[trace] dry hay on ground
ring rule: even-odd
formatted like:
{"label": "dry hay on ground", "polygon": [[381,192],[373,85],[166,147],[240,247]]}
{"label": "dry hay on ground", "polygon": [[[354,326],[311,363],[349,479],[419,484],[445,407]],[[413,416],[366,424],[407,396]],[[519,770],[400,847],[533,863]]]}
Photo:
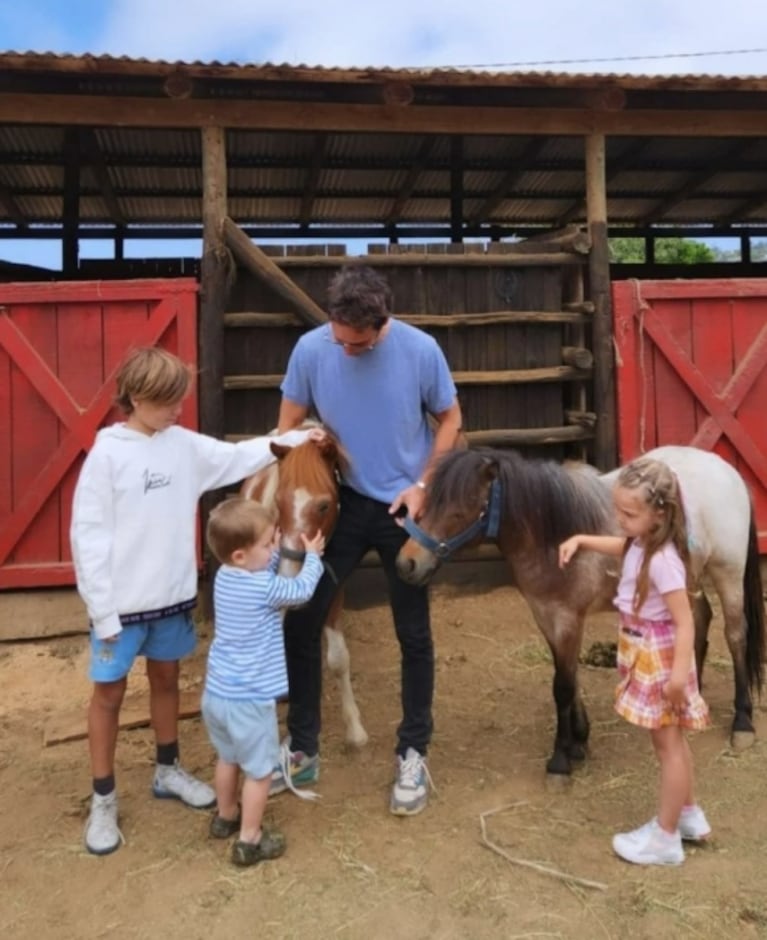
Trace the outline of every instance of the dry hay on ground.
{"label": "dry hay on ground", "polygon": [[[710,846],[690,850],[681,869],[640,869],[620,863],[609,850],[613,832],[641,823],[653,813],[656,777],[647,736],[618,719],[610,708],[614,677],[610,670],[582,664],[581,679],[592,722],[591,755],[566,789],[546,787],[544,767],[554,729],[548,653],[516,591],[504,587],[470,597],[442,586],[434,591],[433,612],[438,659],[434,741],[429,764],[438,790],[425,814],[398,820],[387,813],[399,695],[399,659],[387,607],[346,613],[355,685],[371,742],[360,754],[344,749],[336,689],[327,683],[320,805],[309,805],[286,794],[271,802],[268,815],[288,836],[288,853],[279,861],[241,872],[228,864],[228,845],[207,840],[207,815],[151,798],[152,741],[148,730],[124,732],[118,746],[118,774],[125,847],[107,859],[88,856],[79,842],[89,793],[85,742],[42,747],[42,728],[55,712],[88,702],[83,638],[0,646],[0,815],[0,936],[11,938],[183,937],[187,940],[269,935],[292,938],[488,940],[518,938],[760,937],[767,935],[767,888],[761,875],[767,832],[767,724],[762,707],[757,710],[757,744],[737,756],[726,746],[732,694],[731,666],[716,620],[705,687],[715,726],[693,739],[700,795],[716,831]],[[514,807],[486,818],[489,837],[512,856],[608,885],[602,892],[513,864],[481,844],[480,815],[508,803]],[[207,777],[213,758],[201,723],[193,719],[182,724],[182,749],[186,764]],[[612,617],[593,619],[584,646],[612,642]],[[185,689],[200,689],[206,640],[184,672]],[[139,673],[130,679],[132,693],[145,685]]]}

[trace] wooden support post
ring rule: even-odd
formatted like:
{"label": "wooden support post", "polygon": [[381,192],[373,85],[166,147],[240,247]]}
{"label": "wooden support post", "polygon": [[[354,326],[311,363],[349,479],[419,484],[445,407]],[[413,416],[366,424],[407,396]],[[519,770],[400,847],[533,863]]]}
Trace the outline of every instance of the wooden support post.
{"label": "wooden support post", "polygon": [[291,304],[302,319],[310,326],[316,326],[327,321],[327,314],[282,271],[280,267],[254,244],[236,223],[227,217],[223,223],[223,235],[226,242],[239,262],[245,267],[265,282]]}
{"label": "wooden support post", "polygon": [[609,470],[617,464],[615,381],[609,252],[607,228],[606,169],[606,151],[604,134],[593,134],[585,138],[587,208],[589,232],[592,246],[589,258],[589,280],[590,298],[594,305],[593,328],[594,376],[594,408],[598,417],[595,433],[595,464],[602,470]]}
{"label": "wooden support post", "polygon": [[64,139],[64,176],[62,225],[63,229],[62,242],[62,271],[66,278],[76,277],[79,265],[79,242],[78,238],[80,198],[80,136],[78,127],[66,128]]}
{"label": "wooden support post", "polygon": [[463,170],[463,137],[459,135],[450,137],[450,182],[451,186],[450,219],[451,243],[461,243],[463,235],[463,201],[464,193]]}
{"label": "wooden support post", "polygon": [[227,301],[229,274],[228,256],[223,237],[223,223],[228,214],[227,203],[227,178],[225,128],[220,127],[207,127],[202,129],[203,217],[203,253],[201,267],[200,300],[199,357],[200,374],[199,403],[200,424],[202,432],[218,437],[224,437],[224,424],[223,373],[224,369],[224,316]]}
{"label": "wooden support post", "polygon": [[[202,432],[222,439],[225,432],[224,390],[224,319],[230,286],[230,261],[223,238],[223,221],[228,216],[227,199],[227,176],[225,128],[214,126],[201,129],[202,161],[202,173],[203,253],[201,261],[199,327],[199,385],[198,390],[200,425]],[[210,618],[213,612],[212,595],[213,576],[216,566],[215,559],[203,542],[208,582],[200,593],[203,615]],[[203,497],[201,504],[201,520],[203,533],[215,499],[211,493]]]}
{"label": "wooden support post", "polygon": [[114,239],[114,260],[119,261],[124,260],[125,227],[121,225],[116,228]]}

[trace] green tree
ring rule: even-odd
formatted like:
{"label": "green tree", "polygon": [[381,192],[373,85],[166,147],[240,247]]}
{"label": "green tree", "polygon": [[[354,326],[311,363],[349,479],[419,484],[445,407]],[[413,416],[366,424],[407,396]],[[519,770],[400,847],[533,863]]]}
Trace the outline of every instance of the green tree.
{"label": "green tree", "polygon": [[[715,251],[701,242],[682,238],[656,238],[655,243],[655,262],[662,264],[695,264],[716,261]],[[645,242],[643,238],[609,238],[610,260],[614,263],[645,263]]]}

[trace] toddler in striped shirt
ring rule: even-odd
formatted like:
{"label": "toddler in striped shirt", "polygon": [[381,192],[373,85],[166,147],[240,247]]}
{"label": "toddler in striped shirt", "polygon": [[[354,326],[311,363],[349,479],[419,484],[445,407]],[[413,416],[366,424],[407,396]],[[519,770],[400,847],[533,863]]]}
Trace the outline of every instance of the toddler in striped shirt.
{"label": "toddler in striped shirt", "polygon": [[[210,514],[207,529],[208,545],[221,564],[214,583],[214,637],[210,646],[201,711],[211,741],[218,756],[215,773],[216,811],[210,823],[210,835],[220,839],[239,833],[231,851],[233,864],[250,865],[280,856],[286,847],[282,833],[262,829],[262,819],[269,792],[272,770],[279,761],[279,739],[276,700],[288,694],[288,684],[282,624],[282,609],[308,602],[324,570],[320,559],[326,542],[319,530],[311,539],[301,534],[306,554],[302,569],[295,578],[277,575],[279,534],[273,514],[260,504],[241,497],[232,497],[219,504]],[[244,777],[238,804],[240,775]]]}

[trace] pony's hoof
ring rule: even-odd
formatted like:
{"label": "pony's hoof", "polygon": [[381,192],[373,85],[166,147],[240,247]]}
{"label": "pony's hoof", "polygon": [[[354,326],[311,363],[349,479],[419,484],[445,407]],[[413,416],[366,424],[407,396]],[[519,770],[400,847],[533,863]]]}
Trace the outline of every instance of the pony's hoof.
{"label": "pony's hoof", "polygon": [[569,790],[572,785],[572,776],[569,774],[547,772],[545,782],[546,792],[559,793]]}
{"label": "pony's hoof", "polygon": [[585,745],[581,744],[574,744],[570,749],[570,759],[574,762],[581,763],[586,760],[587,753]]}
{"label": "pony's hoof", "polygon": [[361,728],[357,731],[351,732],[345,737],[347,747],[354,749],[361,749],[367,745],[369,738],[368,734],[364,729]]}
{"label": "pony's hoof", "polygon": [[742,751],[752,747],[755,741],[755,732],[744,730],[732,730],[730,741],[732,749],[736,751]]}

